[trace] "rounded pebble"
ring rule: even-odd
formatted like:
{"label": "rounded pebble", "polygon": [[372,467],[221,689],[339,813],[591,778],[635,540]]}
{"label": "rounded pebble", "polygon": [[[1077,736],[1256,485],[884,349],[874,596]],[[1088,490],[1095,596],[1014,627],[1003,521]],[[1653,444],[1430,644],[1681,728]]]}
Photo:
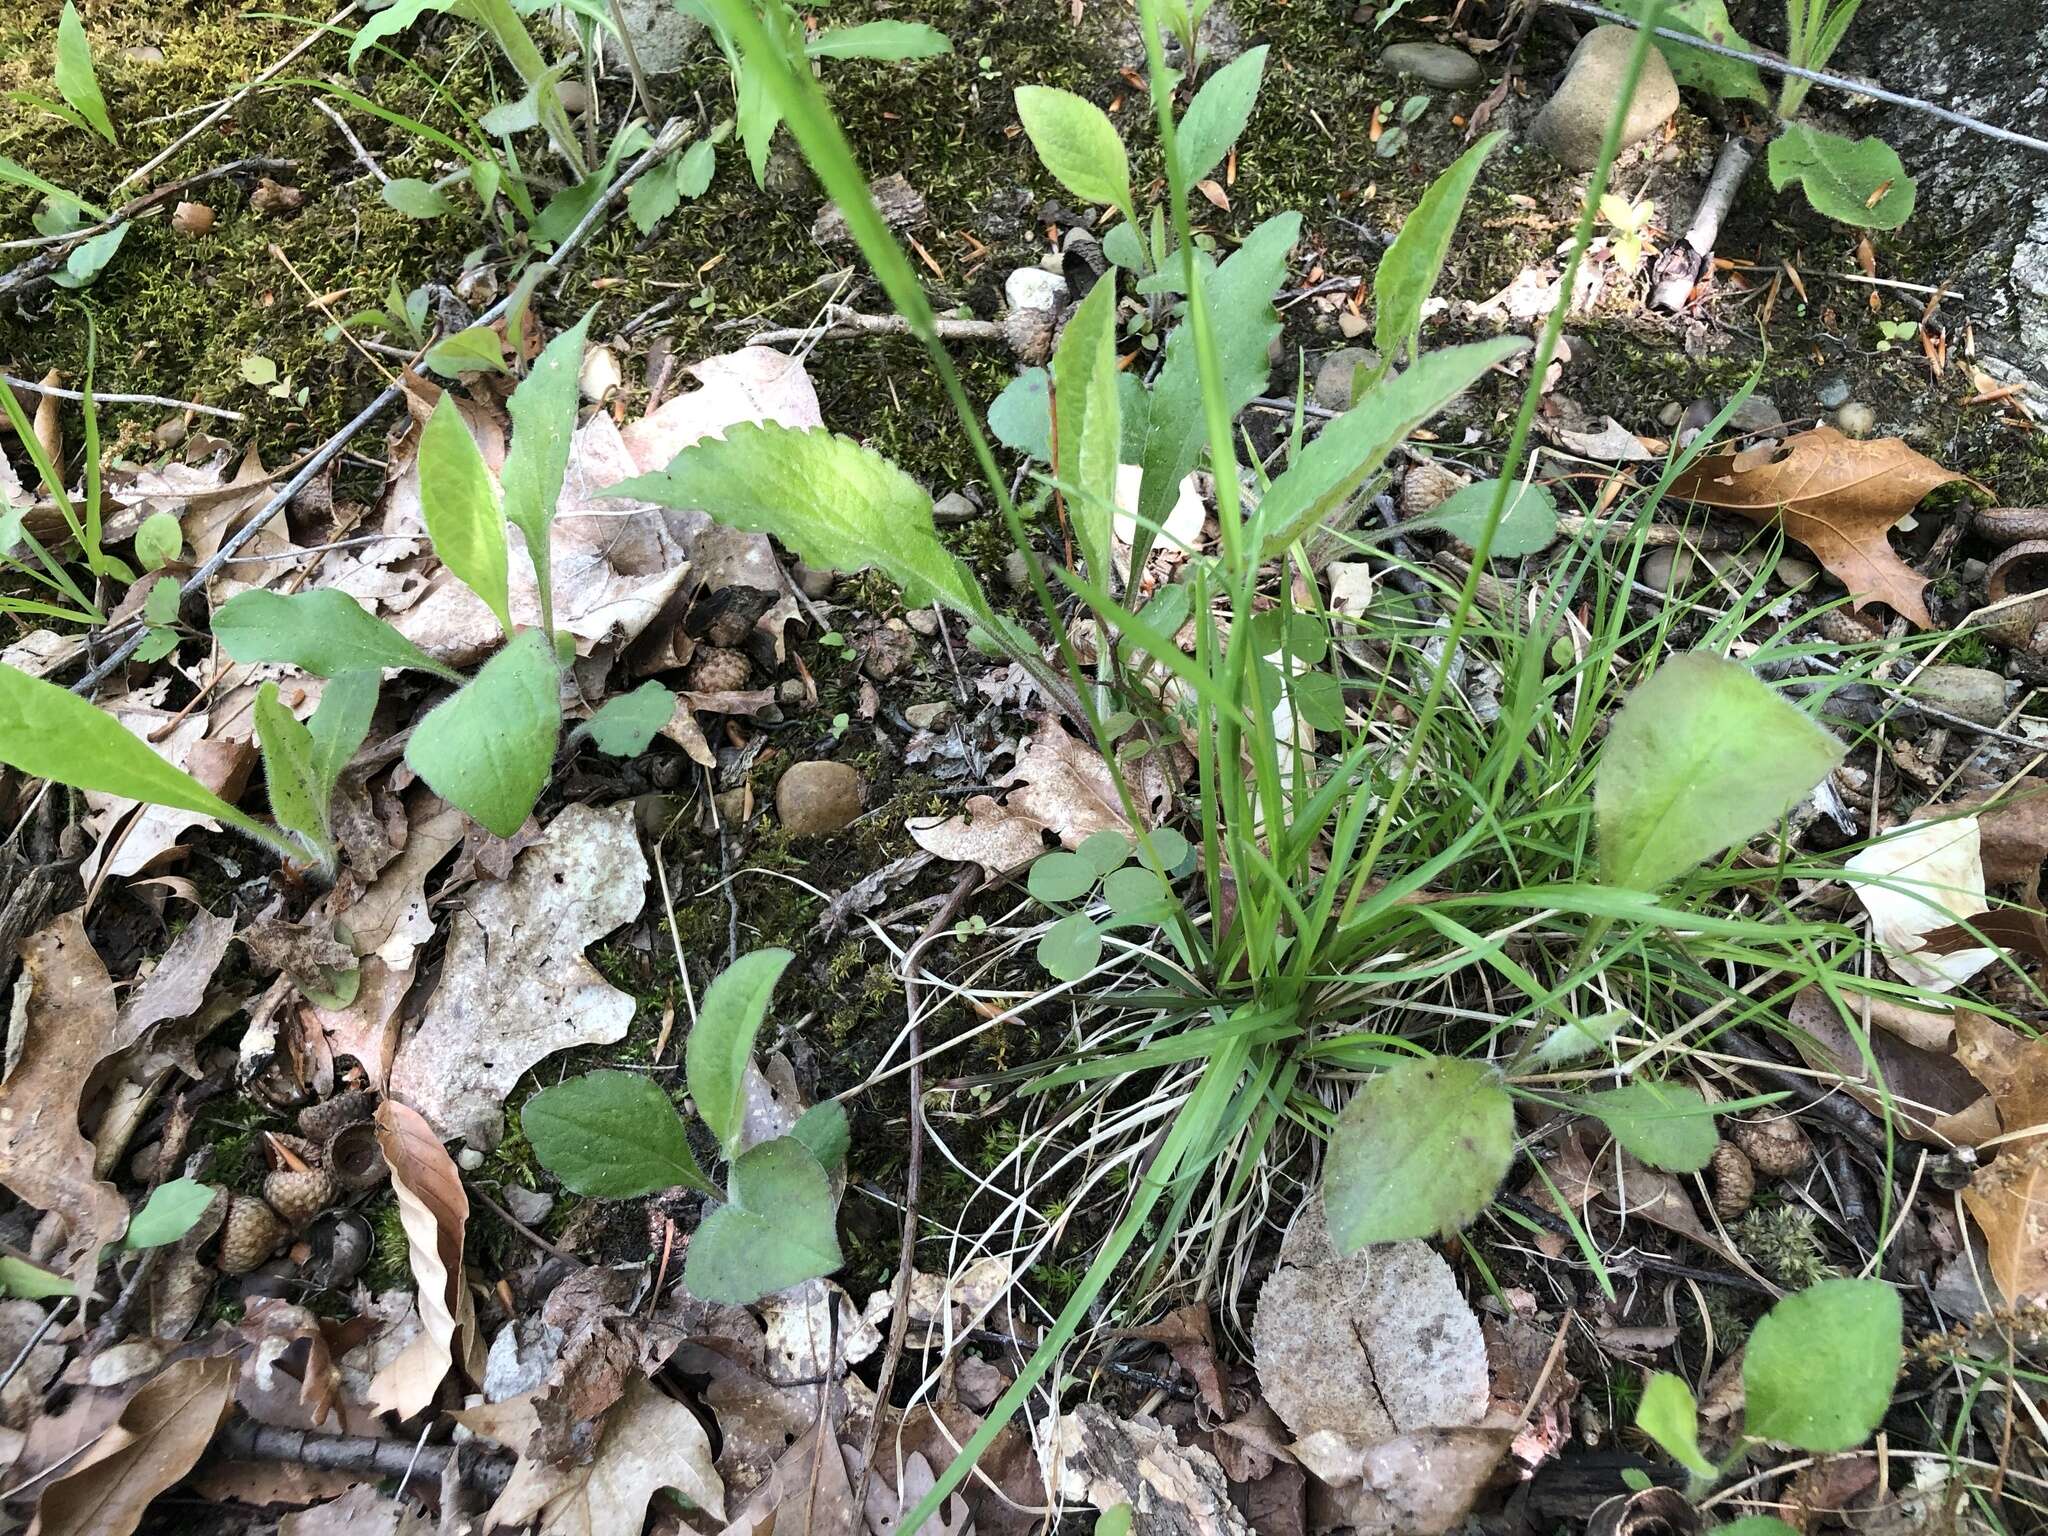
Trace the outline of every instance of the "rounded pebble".
{"label": "rounded pebble", "polygon": [[1836,427],[1845,434],[1852,437],[1866,437],[1876,428],[1876,418],[1874,410],[1866,404],[1856,401],[1849,401],[1836,410],[1834,420]]}
{"label": "rounded pebble", "polygon": [[859,774],[849,765],[831,761],[811,761],[795,764],[783,774],[776,787],[776,810],[785,831],[792,837],[826,836],[844,830],[862,811]]}
{"label": "rounded pebble", "polygon": [[1381,54],[1382,65],[1397,74],[1418,79],[1427,84],[1445,89],[1460,89],[1477,84],[1483,78],[1483,69],[1478,59],[1460,49],[1436,43],[1413,42],[1393,45]]}

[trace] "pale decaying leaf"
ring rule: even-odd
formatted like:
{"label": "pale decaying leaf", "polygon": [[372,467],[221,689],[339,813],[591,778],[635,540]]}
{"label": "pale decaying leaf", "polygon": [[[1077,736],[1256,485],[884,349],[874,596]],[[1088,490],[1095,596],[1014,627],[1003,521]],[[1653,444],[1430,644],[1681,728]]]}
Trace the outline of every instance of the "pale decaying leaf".
{"label": "pale decaying leaf", "polygon": [[287,1514],[279,1521],[278,1536],[426,1536],[432,1525],[417,1508],[395,1499],[370,1484],[360,1484],[338,1498],[313,1508]]}
{"label": "pale decaying leaf", "polygon": [[1909,823],[1845,861],[1845,868],[1860,877],[1851,887],[1871,918],[1872,931],[1892,969],[1904,980],[1934,991],[1949,991],[1998,960],[1997,949],[1975,948],[1944,954],[1927,950],[1925,940],[1935,931],[1988,911],[1979,824],[1975,815],[1934,822]]}
{"label": "pale decaying leaf", "polygon": [[1073,849],[1096,831],[1130,831],[1110,772],[1093,746],[1071,736],[1049,717],[1039,725],[1008,775],[997,782],[1010,791],[1001,804],[986,794],[968,800],[963,816],[912,818],[906,826],[920,847],[944,859],[981,864],[993,874],[1009,873],[1035,860],[1048,846],[1045,835],[1051,833],[1062,847]]}
{"label": "pale decaying leaf", "polygon": [[408,1418],[426,1406],[453,1364],[473,1379],[481,1373],[482,1361],[473,1306],[461,1267],[468,1207],[459,1172],[424,1117],[404,1104],[388,1098],[377,1110],[377,1141],[390,1167],[390,1178],[408,1241],[409,1263],[418,1286],[416,1306],[422,1329],[398,1356],[384,1365],[370,1385],[370,1399],[377,1408]]}
{"label": "pale decaying leaf", "polygon": [[236,1369],[232,1358],[189,1358],[174,1363],[135,1394],[103,1436],[43,1492],[37,1508],[36,1536],[127,1536],[138,1527],[151,1500],[185,1477],[203,1454],[232,1403]]}
{"label": "pale decaying leaf", "polygon": [[571,805],[551,824],[543,841],[519,855],[509,880],[475,887],[453,919],[440,981],[417,1031],[401,1046],[391,1072],[391,1091],[425,1115],[443,1135],[489,1147],[502,1135],[504,1101],[521,1076],[544,1057],[571,1046],[611,1043],[623,1038],[636,1007],[631,996],[607,984],[584,956],[585,947],[635,917],[641,910],[647,873],[630,801],[603,810]]}
{"label": "pale decaying leaf", "polygon": [[1319,1480],[1310,1485],[1311,1524],[1316,1530],[1347,1529],[1355,1536],[1432,1536],[1459,1529],[1507,1450],[1514,1431],[1504,1424],[1421,1430],[1364,1448],[1339,1443],[1340,1437],[1320,1433],[1313,1449],[1297,1445],[1297,1452]]}
{"label": "pale decaying leaf", "polygon": [[1740,513],[1759,523],[1781,522],[1787,535],[1807,547],[1848,588],[1855,609],[1880,600],[1924,630],[1933,626],[1923,595],[1929,580],[1905,564],[1890,546],[1886,533],[1935,487],[1966,477],[1946,470],[1897,438],[1854,440],[1830,427],[1820,427],[1756,449],[1703,457],[1672,484],[1673,496]]}
{"label": "pale decaying leaf", "polygon": [[122,1050],[140,1040],[154,1025],[187,1017],[197,1012],[236,932],[233,916],[216,916],[200,907],[179,932],[148,975],[140,979],[120,1008],[116,1029],[110,1043],[111,1050]]}
{"label": "pale decaying leaf", "polygon": [[[160,702],[169,679],[161,678],[142,690],[107,701],[106,711],[172,765],[185,771],[230,802],[238,801],[256,756],[246,744],[212,739],[208,714],[167,708]],[[97,792],[85,792],[84,798],[93,811],[85,823],[100,841],[80,870],[88,884],[103,875],[119,877],[140,873],[172,848],[185,833],[196,828],[218,830],[212,819],[194,812],[136,802]]]}
{"label": "pale decaying leaf", "polygon": [[79,1127],[80,1098],[93,1069],[114,1042],[118,1025],[109,975],[85,935],[81,911],[67,914],[23,942],[9,1034],[11,1065],[0,1087],[0,1181],[28,1205],[55,1216],[64,1229],[60,1249],[46,1257],[51,1266],[88,1283],[97,1269],[101,1246],[120,1237],[128,1218],[128,1206],[112,1185],[94,1177],[94,1149]]}
{"label": "pale decaying leaf", "polygon": [[[892,1469],[884,1462],[868,1480],[864,1512],[869,1536],[899,1536],[903,1518],[931,1491],[937,1482],[932,1468],[922,1455],[912,1451],[902,1462],[899,1485],[891,1486]],[[946,1499],[938,1514],[917,1528],[916,1536],[974,1536],[975,1524],[963,1501],[956,1495]],[[858,1489],[866,1466],[856,1446],[841,1445],[848,1482]]]}
{"label": "pale decaying leaf", "polygon": [[1963,1193],[1963,1201],[1984,1232],[1987,1267],[2008,1303],[2023,1304],[2048,1299],[2048,1042],[2027,1038],[1983,1016],[1962,1011],[1956,1018],[1956,1059],[1985,1087],[1996,1109],[1999,1132],[2015,1139],[2000,1144],[1988,1165],[1980,1169]]}
{"label": "pale decaying leaf", "polygon": [[1132,1529],[1153,1536],[1254,1536],[1250,1526],[1231,1503],[1228,1480],[1215,1458],[1201,1448],[1179,1446],[1172,1431],[1145,1415],[1121,1420],[1096,1404],[1086,1403],[1043,1428],[1040,1454],[1049,1482],[1065,1496],[1101,1512],[1126,1504],[1132,1511]]}
{"label": "pale decaying leaf", "polygon": [[1262,1290],[1252,1329],[1256,1369],[1268,1402],[1297,1438],[1329,1433],[1353,1445],[1370,1445],[1411,1430],[1476,1424],[1487,1411],[1489,1382],[1485,1339],[1445,1260],[1419,1240],[1368,1246],[1340,1259],[1330,1243],[1320,1201],[1305,1201],[1282,1247],[1280,1264]]}

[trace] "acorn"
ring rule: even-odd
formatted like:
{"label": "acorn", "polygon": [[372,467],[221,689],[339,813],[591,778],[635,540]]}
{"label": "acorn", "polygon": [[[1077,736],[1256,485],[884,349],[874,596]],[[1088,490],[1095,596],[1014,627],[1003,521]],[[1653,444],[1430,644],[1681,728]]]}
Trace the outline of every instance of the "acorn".
{"label": "acorn", "polygon": [[301,1110],[297,1118],[301,1135],[316,1144],[328,1142],[339,1128],[348,1124],[370,1120],[374,1115],[379,1097],[372,1092],[359,1090],[341,1094]]}
{"label": "acorn", "polygon": [[171,215],[170,224],[180,234],[193,237],[206,235],[213,229],[215,222],[215,211],[206,203],[191,201],[180,201]]}
{"label": "acorn", "polygon": [[218,1267],[223,1274],[240,1275],[254,1271],[289,1234],[277,1215],[264,1201],[250,1196],[232,1196],[223,1226],[218,1257]]}
{"label": "acorn", "polygon": [[336,1182],[326,1168],[310,1168],[304,1171],[283,1169],[272,1172],[264,1180],[264,1200],[291,1230],[296,1231],[309,1223],[334,1200]]}
{"label": "acorn", "polygon": [[1042,307],[1013,308],[1002,321],[1004,335],[1018,360],[1028,366],[1043,364],[1052,354],[1059,318],[1055,309]]}
{"label": "acorn", "polygon": [[1471,483],[1468,478],[1433,460],[1425,459],[1409,468],[1402,478],[1398,498],[1398,512],[1403,520],[1414,519],[1432,511],[1456,492]]}
{"label": "acorn", "polygon": [[746,688],[751,679],[752,669],[750,660],[743,651],[717,646],[702,646],[697,649],[686,674],[686,686],[693,693],[712,693],[738,691]]}
{"label": "acorn", "polygon": [[389,1168],[377,1138],[376,1126],[371,1121],[361,1121],[338,1128],[325,1147],[325,1167],[338,1185],[352,1192],[359,1192],[379,1186],[388,1176]]}
{"label": "acorn", "polygon": [[1810,1142],[1798,1123],[1788,1117],[1762,1120],[1732,1122],[1726,1127],[1728,1138],[1741,1149],[1758,1172],[1770,1178],[1789,1178],[1802,1172],[1812,1164],[1813,1154]]}
{"label": "acorn", "polygon": [[1735,1220],[1747,1210],[1755,1191],[1755,1174],[1749,1160],[1740,1147],[1730,1142],[1722,1141],[1717,1145],[1710,1162],[1714,1209],[1725,1220]]}

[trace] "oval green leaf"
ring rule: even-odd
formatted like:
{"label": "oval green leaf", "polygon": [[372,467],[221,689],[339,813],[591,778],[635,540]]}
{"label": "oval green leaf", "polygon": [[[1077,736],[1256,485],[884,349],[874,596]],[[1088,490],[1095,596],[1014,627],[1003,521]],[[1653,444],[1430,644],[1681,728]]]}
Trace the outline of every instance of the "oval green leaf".
{"label": "oval green leaf", "polygon": [[432,710],[415,728],[405,750],[405,760],[436,793],[502,838],[514,835],[531,811],[550,772],[559,736],[559,674],[554,650],[540,630],[520,632],[473,679]]}
{"label": "oval green leaf", "polygon": [[601,1070],[544,1089],[528,1100],[521,1112],[521,1125],[541,1165],[574,1193],[609,1199],[633,1198],[680,1185],[717,1197],[717,1188],[704,1174],[688,1144],[683,1121],[665,1092],[651,1078],[632,1072]]}
{"label": "oval green leaf", "polygon": [[1098,878],[1096,867],[1080,854],[1058,851],[1045,854],[1033,862],[1027,877],[1027,888],[1034,899],[1046,904],[1075,901],[1086,897],[1094,887]]}
{"label": "oval green leaf", "polygon": [[512,629],[509,607],[509,561],[504,520],[489,471],[451,393],[444,392],[420,435],[417,457],[422,516],[435,552],[444,565],[489,607],[508,636]]}
{"label": "oval green leaf", "polygon": [[1064,90],[1040,86],[1022,86],[1015,91],[1015,102],[1023,127],[1045,168],[1070,191],[1090,204],[1109,204],[1128,212],[1133,208],[1126,151],[1109,117],[1091,102]]}
{"label": "oval green leaf", "polygon": [[746,1076],[756,1040],[778,980],[793,956],[787,949],[767,948],[744,955],[720,973],[705,991],[685,1049],[686,1078],[697,1111],[730,1157],[738,1154],[746,1101]]}
{"label": "oval green leaf", "polygon": [[232,659],[247,663],[275,662],[288,664],[322,678],[358,670],[409,669],[424,670],[459,681],[462,676],[434,659],[347,593],[333,588],[321,588],[287,596],[263,590],[245,591],[228,600],[213,615],[211,630]]}
{"label": "oval green leaf", "polygon": [[1902,1360],[1902,1309],[1896,1290],[1881,1281],[1839,1278],[1827,1280],[1778,1302],[1755,1326],[1743,1357],[1746,1433],[1812,1452],[1840,1452],[1860,1446],[1883,1421]]}
{"label": "oval green leaf", "polygon": [[781,1137],[746,1150],[732,1166],[730,1202],[710,1212],[692,1236],[683,1278],[690,1293],[706,1301],[743,1305],[837,1270],[843,1262],[835,1228],[835,1212],[828,1176],[812,1150],[793,1137]]}
{"label": "oval green leaf", "polygon": [[[1540,552],[1557,538],[1558,514],[1555,498],[1547,487],[1529,481],[1511,489],[1490,549],[1492,558],[1518,558]],[[1498,486],[1498,480],[1483,480],[1458,490],[1418,522],[1444,531],[1468,545],[1476,544]]]}
{"label": "oval green leaf", "polygon": [[1681,1173],[1697,1172],[1709,1165],[1718,1141],[1712,1107],[1695,1088],[1683,1084],[1639,1082],[1585,1098],[1578,1107],[1600,1119],[1629,1153],[1653,1167]]}
{"label": "oval green leaf", "polygon": [[1326,1157],[1322,1192],[1329,1234],[1340,1255],[1371,1243],[1434,1237],[1461,1229],[1482,1211],[1505,1175],[1513,1155],[1514,1121],[1511,1099],[1492,1068],[1481,1062],[1434,1057],[1402,1062],[1373,1077],[1346,1106],[1332,1132]]}

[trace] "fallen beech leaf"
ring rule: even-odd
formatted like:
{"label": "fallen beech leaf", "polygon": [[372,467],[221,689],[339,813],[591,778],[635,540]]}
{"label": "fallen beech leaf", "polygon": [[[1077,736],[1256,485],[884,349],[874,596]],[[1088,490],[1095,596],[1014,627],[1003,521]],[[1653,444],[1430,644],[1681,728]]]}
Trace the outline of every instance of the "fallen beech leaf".
{"label": "fallen beech leaf", "polygon": [[1111,776],[1094,747],[1070,736],[1050,717],[1039,726],[1009,774],[998,783],[1010,790],[1003,805],[983,794],[967,801],[965,816],[913,818],[906,825],[917,845],[943,859],[981,864],[993,874],[1006,874],[1036,859],[1046,848],[1044,833],[1053,833],[1064,848],[1075,849],[1090,835],[1101,830],[1130,831]]}
{"label": "fallen beech leaf", "polygon": [[18,1053],[0,1089],[0,1181],[31,1207],[55,1214],[65,1226],[64,1247],[49,1262],[87,1285],[98,1268],[101,1246],[120,1237],[128,1220],[128,1206],[112,1185],[94,1178],[94,1149],[78,1128],[79,1101],[89,1075],[116,1038],[117,1020],[108,973],[85,935],[81,913],[72,911],[21,944],[22,971],[15,990],[21,1025]]}
{"label": "fallen beech leaf", "polygon": [[584,956],[584,947],[634,918],[641,911],[647,874],[630,802],[601,811],[572,805],[552,822],[543,841],[518,856],[511,879],[474,888],[453,920],[440,982],[416,1033],[400,1048],[391,1072],[391,1093],[417,1108],[445,1136],[494,1146],[503,1132],[503,1103],[521,1077],[542,1058],[571,1046],[613,1043],[624,1037],[636,1006],[631,996],[607,984]]}
{"label": "fallen beech leaf", "polygon": [[724,1487],[713,1465],[707,1433],[689,1408],[660,1392],[641,1376],[628,1380],[621,1399],[605,1414],[594,1457],[582,1465],[551,1466],[524,1456],[490,1513],[487,1526],[521,1526],[539,1516],[537,1536],[614,1536],[641,1528],[652,1496],[661,1488],[674,1488],[718,1519],[724,1519]]}
{"label": "fallen beech leaf", "polygon": [[47,1486],[38,1504],[33,1536],[126,1536],[136,1530],[151,1500],[184,1478],[203,1454],[232,1403],[236,1366],[231,1358],[188,1359],[175,1362],[133,1396],[112,1426],[63,1477]]}
{"label": "fallen beech leaf", "polygon": [[1906,565],[1891,548],[1886,532],[1936,487],[1966,477],[1947,470],[1895,438],[1856,440],[1826,426],[1789,437],[1772,453],[1720,453],[1702,458],[1672,484],[1673,496],[1740,513],[1761,524],[1780,521],[1787,535],[1805,546],[1849,589],[1854,609],[1881,600],[1922,629],[1933,627],[1922,596],[1929,580]]}
{"label": "fallen beech leaf", "polygon": [[1860,877],[1851,888],[1869,914],[1873,932],[1892,970],[1905,980],[1934,991],[1949,991],[1997,960],[1997,950],[1979,947],[1952,953],[1938,953],[1925,948],[1926,936],[1963,918],[1973,918],[1987,911],[1978,819],[1971,815],[1934,822],[1908,823],[1847,860],[1844,868]]}
{"label": "fallen beech leaf", "polygon": [[464,1234],[469,1208],[458,1170],[423,1115],[403,1104],[387,1098],[377,1109],[377,1141],[390,1167],[390,1177],[408,1242],[410,1266],[418,1285],[416,1304],[423,1330],[401,1354],[380,1369],[369,1390],[377,1411],[395,1411],[402,1420],[425,1408],[452,1364],[460,1362],[464,1373],[474,1379],[481,1374],[481,1356],[472,1304],[462,1271]]}

